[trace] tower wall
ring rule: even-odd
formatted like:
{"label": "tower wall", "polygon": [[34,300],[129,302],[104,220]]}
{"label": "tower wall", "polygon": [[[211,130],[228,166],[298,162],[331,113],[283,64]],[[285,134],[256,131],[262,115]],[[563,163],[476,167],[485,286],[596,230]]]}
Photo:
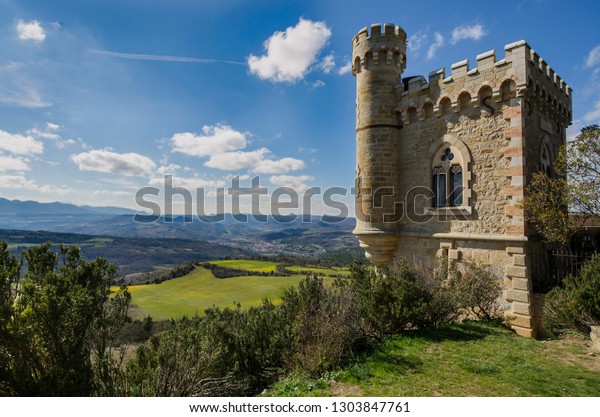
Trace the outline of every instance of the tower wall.
{"label": "tower wall", "polygon": [[399,160],[398,131],[402,127],[396,109],[395,90],[406,64],[406,34],[400,27],[389,24],[381,25],[377,24],[359,31],[353,40],[353,73],[356,77],[357,94],[356,105],[357,192],[356,203],[357,226],[354,232],[358,237],[369,258],[376,262],[383,262],[389,259],[396,243],[397,221],[393,202],[398,200],[399,184]]}
{"label": "tower wall", "polygon": [[[467,59],[453,64],[449,75],[444,68],[431,72],[428,77],[411,77],[395,84],[395,102],[391,112],[388,106],[390,82],[384,86],[373,74],[361,74],[363,68],[362,54],[366,54],[365,65],[369,67],[369,51],[373,51],[373,44],[363,44],[354,37],[354,71],[357,78],[357,182],[369,186],[394,185],[395,195],[376,204],[363,194],[357,199],[357,234],[367,252],[374,248],[372,260],[379,264],[401,256],[419,266],[433,266],[438,256],[447,256],[452,263],[467,259],[488,265],[504,285],[502,298],[516,332],[525,336],[535,336],[540,327],[539,309],[535,305],[532,283],[532,271],[537,270],[531,254],[542,245],[518,205],[532,174],[544,168],[544,159],[553,159],[566,138],[566,128],[571,122],[572,90],[525,41],[519,41],[505,46],[505,58],[497,59],[495,50],[477,55],[474,69]],[[432,176],[441,171],[450,179],[450,168],[460,171],[461,203],[433,204]],[[390,226],[378,214],[393,212],[402,202],[406,205],[402,218]],[[360,129],[371,124],[393,123],[395,113],[400,130],[382,126],[376,129]],[[417,198],[410,193],[416,188],[430,190]],[[440,162],[440,155],[452,155],[452,162]],[[376,214],[361,221],[360,213]],[[362,30],[363,38],[369,39],[367,31]]]}

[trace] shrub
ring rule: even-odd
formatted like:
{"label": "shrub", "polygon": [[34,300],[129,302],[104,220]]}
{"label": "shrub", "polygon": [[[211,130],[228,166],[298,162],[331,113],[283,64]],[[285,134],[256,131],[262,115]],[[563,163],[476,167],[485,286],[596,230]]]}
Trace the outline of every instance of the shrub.
{"label": "shrub", "polygon": [[380,339],[386,334],[397,333],[409,329],[427,327],[428,319],[427,319],[429,304],[432,298],[431,293],[424,289],[418,282],[415,274],[404,260],[399,260],[391,267],[383,267],[376,269],[364,266],[354,266],[350,278],[337,280],[338,285],[349,287],[356,301],[356,308],[360,314],[361,328],[365,334]]}
{"label": "shrub", "polygon": [[448,257],[442,257],[438,259],[438,266],[432,269],[424,268],[418,268],[416,274],[418,285],[430,295],[423,325],[427,327],[437,327],[445,323],[449,323],[455,321],[460,314],[462,309],[462,305],[458,283],[459,279],[458,274],[454,273],[454,268],[449,269]]}
{"label": "shrub", "polygon": [[480,319],[493,320],[500,320],[504,317],[502,305],[500,301],[501,289],[501,282],[488,265],[481,265],[471,261],[463,261],[460,266],[450,268],[450,280],[458,299],[458,304],[467,311],[467,313]]}
{"label": "shrub", "polygon": [[11,255],[5,242],[0,242],[0,357],[0,395],[58,395],[81,396],[96,393],[112,394],[118,370],[111,356],[111,351],[116,333],[125,321],[130,300],[129,294],[125,288],[110,296],[110,285],[115,276],[117,267],[100,258],[88,263],[82,259],[78,248],[60,246],[60,256],[52,250],[50,242],[29,248],[22,254],[26,265],[25,273],[21,276],[21,262]]}
{"label": "shrub", "polygon": [[585,262],[578,276],[568,276],[563,282],[562,287],[555,287],[546,295],[544,309],[544,319],[546,328],[554,333],[562,333],[568,331],[574,331],[589,337],[590,326],[600,324],[600,255],[596,254]]}
{"label": "shrub", "polygon": [[133,361],[128,365],[129,387],[128,395],[153,396],[221,396],[254,394],[273,378],[282,363],[282,356],[289,341],[276,307],[265,299],[261,307],[252,308],[245,312],[241,310],[239,305],[232,309],[212,308],[206,311],[206,317],[184,318],[168,330],[150,339],[149,343],[139,348]]}
{"label": "shrub", "polygon": [[348,288],[339,286],[333,288],[325,286],[322,279],[312,275],[299,283],[298,288],[293,287],[285,291],[283,298],[282,309],[283,320],[291,326],[291,342],[289,355],[287,355],[286,366],[293,371],[310,376],[320,376],[325,372],[339,366],[354,356],[356,342],[365,336],[360,327],[360,311],[356,309],[355,302],[352,292]]}

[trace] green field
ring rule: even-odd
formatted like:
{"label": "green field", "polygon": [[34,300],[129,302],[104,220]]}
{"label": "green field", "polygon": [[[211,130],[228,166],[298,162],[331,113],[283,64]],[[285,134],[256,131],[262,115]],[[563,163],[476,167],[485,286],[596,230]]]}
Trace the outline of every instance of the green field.
{"label": "green field", "polygon": [[[275,272],[278,264],[277,262],[250,260],[218,260],[216,261],[209,261],[209,263],[229,268],[243,270],[253,272]],[[350,275],[350,270],[343,268],[326,268],[303,266],[286,266],[285,268],[290,271],[300,274],[304,274],[308,272],[311,272],[327,276],[336,275]]]}
{"label": "green field", "polygon": [[202,267],[198,267],[188,275],[157,284],[129,286],[129,290],[132,295],[132,304],[136,307],[132,309],[133,318],[140,318],[150,314],[155,320],[167,320],[173,318],[179,318],[185,315],[203,314],[204,310],[214,305],[220,307],[232,307],[234,302],[239,302],[244,307],[259,305],[264,296],[275,300],[282,296],[285,289],[298,283],[305,276],[297,275],[285,277],[253,276],[218,279],[214,277],[210,271]]}
{"label": "green field", "polygon": [[299,273],[310,272],[318,274],[322,274],[326,276],[336,275],[340,275],[349,276],[351,272],[347,269],[334,267],[334,268],[305,267],[303,266],[289,266],[285,268],[290,271]]}
{"label": "green field", "polygon": [[212,264],[218,265],[224,267],[249,271],[254,272],[274,272],[278,264],[277,262],[273,262],[252,260],[220,260],[216,261],[208,261]]}

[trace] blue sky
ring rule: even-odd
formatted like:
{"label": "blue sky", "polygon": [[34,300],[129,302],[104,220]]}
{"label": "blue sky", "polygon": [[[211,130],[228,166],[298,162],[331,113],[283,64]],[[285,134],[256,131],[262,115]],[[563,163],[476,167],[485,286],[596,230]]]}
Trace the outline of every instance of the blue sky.
{"label": "blue sky", "polygon": [[371,1],[113,0],[0,0],[0,197],[135,207],[134,194],[141,187],[161,184],[163,174],[173,174],[175,184],[189,188],[227,186],[236,174],[245,181],[258,174],[263,187],[290,186],[301,192],[310,186],[350,188],[353,184],[355,161],[355,83],[347,65],[353,36],[362,26],[388,21],[402,26],[409,36],[407,76],[427,73],[469,57],[472,63],[477,54],[494,48],[501,59],[504,45],[524,38],[574,90],[572,136],[583,126],[600,121],[600,4],[596,1],[493,1],[435,2]]}

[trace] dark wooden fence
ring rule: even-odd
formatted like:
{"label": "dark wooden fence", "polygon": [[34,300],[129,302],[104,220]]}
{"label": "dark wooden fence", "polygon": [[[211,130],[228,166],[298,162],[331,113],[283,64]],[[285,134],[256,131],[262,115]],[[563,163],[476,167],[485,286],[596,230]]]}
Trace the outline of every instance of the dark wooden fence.
{"label": "dark wooden fence", "polygon": [[592,256],[595,252],[575,252],[567,250],[557,249],[545,251],[535,251],[531,253],[532,282],[533,288],[533,292],[542,293],[546,293],[555,286],[560,285],[565,278],[570,275],[577,275],[585,261]]}

